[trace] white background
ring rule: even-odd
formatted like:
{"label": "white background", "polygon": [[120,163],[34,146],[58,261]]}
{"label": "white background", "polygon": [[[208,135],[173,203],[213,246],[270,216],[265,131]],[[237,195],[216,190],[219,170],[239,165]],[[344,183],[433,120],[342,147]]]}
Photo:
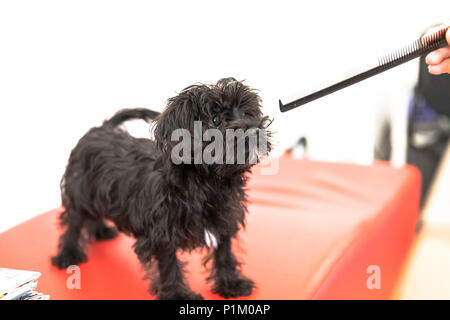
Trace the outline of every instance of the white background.
{"label": "white background", "polygon": [[[0,232],[33,216],[60,205],[59,182],[71,149],[88,128],[96,125],[122,107],[147,107],[162,111],[166,99],[185,87],[196,82],[213,82],[222,77],[233,76],[260,90],[267,113],[275,118],[273,128],[276,132],[277,147],[273,154],[279,154],[304,134],[309,138],[310,157],[317,160],[368,163],[372,160],[374,140],[379,120],[386,114],[402,120],[406,104],[417,75],[417,62],[412,62],[286,114],[278,113],[278,99],[288,101],[373,65],[378,57],[417,38],[425,27],[450,19],[450,5],[448,0],[436,1],[207,1],[14,1],[0,1],[0,106],[1,110],[0,141]],[[133,131],[147,136],[148,127],[143,125]],[[401,121],[396,121],[400,133],[404,129]],[[402,149],[402,135],[398,134],[398,146]]]}

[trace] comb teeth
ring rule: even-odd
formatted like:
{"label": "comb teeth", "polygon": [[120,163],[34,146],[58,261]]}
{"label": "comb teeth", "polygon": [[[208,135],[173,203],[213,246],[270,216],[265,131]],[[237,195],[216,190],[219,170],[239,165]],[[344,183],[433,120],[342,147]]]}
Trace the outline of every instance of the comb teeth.
{"label": "comb teeth", "polygon": [[425,36],[402,48],[384,56],[377,60],[380,67],[384,67],[388,68],[392,66],[409,60],[413,57],[417,57],[427,52],[432,51],[441,47],[445,41],[445,35],[449,27],[446,27],[435,32],[431,34]]}

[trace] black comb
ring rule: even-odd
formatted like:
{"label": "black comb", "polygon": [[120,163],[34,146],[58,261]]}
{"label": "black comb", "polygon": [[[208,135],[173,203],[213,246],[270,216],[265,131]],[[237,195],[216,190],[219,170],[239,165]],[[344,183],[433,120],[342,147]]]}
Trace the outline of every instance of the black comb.
{"label": "black comb", "polygon": [[281,99],[279,102],[280,111],[285,112],[307,103],[344,88],[383,72],[392,68],[442,47],[447,46],[447,43],[445,38],[449,25],[433,33],[428,34],[405,47],[379,59],[378,66],[361,73],[323,89],[286,104],[282,104]]}

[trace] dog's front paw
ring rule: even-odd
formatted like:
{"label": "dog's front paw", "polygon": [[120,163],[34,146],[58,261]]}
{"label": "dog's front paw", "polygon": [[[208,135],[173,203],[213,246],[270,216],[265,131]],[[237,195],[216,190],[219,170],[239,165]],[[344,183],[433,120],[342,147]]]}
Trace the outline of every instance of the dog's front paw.
{"label": "dog's front paw", "polygon": [[60,269],[63,269],[68,267],[72,265],[77,265],[83,262],[87,261],[87,256],[83,250],[74,248],[70,248],[72,249],[66,249],[62,251],[55,256],[51,257],[51,262],[52,264]]}
{"label": "dog's front paw", "polygon": [[203,300],[204,298],[202,295],[197,293],[193,291],[188,288],[176,288],[178,289],[171,290],[167,290],[161,291],[158,295],[158,299],[163,300]]}
{"label": "dog's front paw", "polygon": [[218,277],[215,281],[214,285],[212,289],[213,293],[218,294],[225,298],[234,298],[242,296],[250,296],[255,286],[254,282],[250,279],[239,274],[232,277],[222,278]]}

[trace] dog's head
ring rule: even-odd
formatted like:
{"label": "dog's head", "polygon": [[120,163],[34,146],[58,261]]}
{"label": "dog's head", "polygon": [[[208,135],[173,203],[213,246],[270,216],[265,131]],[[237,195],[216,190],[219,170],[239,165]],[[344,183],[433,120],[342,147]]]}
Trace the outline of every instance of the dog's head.
{"label": "dog's head", "polygon": [[178,95],[168,100],[167,106],[156,121],[154,131],[155,139],[158,146],[166,155],[170,155],[173,164],[192,164],[198,167],[213,168],[217,173],[222,174],[246,170],[258,161],[261,155],[265,155],[271,150],[270,133],[266,130],[271,121],[261,112],[261,100],[256,91],[233,78],[223,78],[213,85],[198,84],[186,88]]}

